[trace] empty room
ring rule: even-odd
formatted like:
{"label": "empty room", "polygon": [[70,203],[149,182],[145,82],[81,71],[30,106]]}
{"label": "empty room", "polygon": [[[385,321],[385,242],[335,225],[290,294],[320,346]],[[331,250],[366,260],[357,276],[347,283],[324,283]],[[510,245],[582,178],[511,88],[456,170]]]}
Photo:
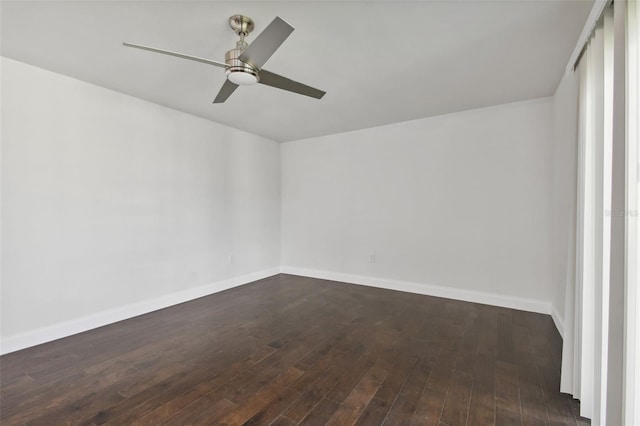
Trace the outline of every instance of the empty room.
{"label": "empty room", "polygon": [[0,5],[0,204],[0,424],[5,425],[588,425],[640,425],[640,293],[637,288],[638,240],[640,6],[637,0],[211,1],[1,0]]}

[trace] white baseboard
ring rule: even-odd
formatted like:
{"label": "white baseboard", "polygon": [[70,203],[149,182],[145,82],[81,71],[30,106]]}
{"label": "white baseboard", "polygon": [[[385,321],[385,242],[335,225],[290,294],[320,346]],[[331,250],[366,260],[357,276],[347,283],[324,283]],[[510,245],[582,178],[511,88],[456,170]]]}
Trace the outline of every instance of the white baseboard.
{"label": "white baseboard", "polygon": [[556,327],[560,335],[560,336],[564,338],[564,323],[563,318],[559,313],[554,305],[552,303],[551,308],[551,313],[550,313]]}
{"label": "white baseboard", "polygon": [[413,282],[385,279],[327,271],[309,269],[287,266],[281,266],[282,273],[341,282],[413,293],[484,304],[532,312],[547,314],[552,314],[552,308],[550,303],[529,299],[484,292],[449,287],[445,287]]}
{"label": "white baseboard", "polygon": [[161,296],[156,298],[135,303],[56,324],[2,339],[0,343],[0,354],[4,354],[58,339],[120,321],[195,299],[272,276],[280,273],[280,268],[276,267],[249,274]]}
{"label": "white baseboard", "polygon": [[285,266],[281,266],[173,293],[156,298],[105,311],[5,338],[0,343],[0,354],[5,354],[72,335],[185,302],[282,273],[400,291],[446,298],[509,308],[551,315],[561,337],[564,333],[563,321],[557,310],[549,303],[535,300],[456,288],[437,286],[414,282],[385,279],[327,271]]}

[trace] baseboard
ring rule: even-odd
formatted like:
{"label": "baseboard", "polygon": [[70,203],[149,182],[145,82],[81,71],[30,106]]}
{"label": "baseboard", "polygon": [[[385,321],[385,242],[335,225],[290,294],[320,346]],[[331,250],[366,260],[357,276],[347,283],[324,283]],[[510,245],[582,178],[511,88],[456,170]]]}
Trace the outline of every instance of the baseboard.
{"label": "baseboard", "polygon": [[249,274],[169,294],[156,298],[135,303],[64,322],[5,338],[0,343],[0,354],[5,354],[79,333],[134,317],[205,296],[272,276],[280,273],[280,267],[276,267]]}
{"label": "baseboard", "polygon": [[5,354],[62,338],[144,314],[185,302],[282,273],[400,291],[446,298],[509,308],[551,315],[560,335],[564,335],[563,322],[557,310],[549,303],[528,299],[463,289],[430,285],[421,283],[386,279],[327,271],[285,266],[280,266],[237,277],[139,302],[76,319],[5,338],[0,341],[0,354]]}
{"label": "baseboard", "polygon": [[421,283],[386,279],[327,271],[309,269],[287,266],[281,266],[282,273],[341,282],[413,293],[484,304],[532,312],[547,314],[552,314],[552,308],[550,303],[529,299],[484,292],[455,288],[430,285]]}
{"label": "baseboard", "polygon": [[551,308],[551,316],[558,331],[560,335],[560,336],[564,338],[564,323],[563,318],[559,313],[554,305],[552,303]]}

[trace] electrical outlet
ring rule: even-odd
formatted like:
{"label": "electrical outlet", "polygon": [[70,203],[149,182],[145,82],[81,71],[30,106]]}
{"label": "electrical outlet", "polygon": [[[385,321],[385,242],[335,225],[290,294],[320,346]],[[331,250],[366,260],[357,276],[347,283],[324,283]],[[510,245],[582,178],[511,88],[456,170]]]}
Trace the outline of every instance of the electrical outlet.
{"label": "electrical outlet", "polygon": [[375,263],[376,261],[376,256],[375,254],[371,254],[369,257],[369,262],[371,263]]}

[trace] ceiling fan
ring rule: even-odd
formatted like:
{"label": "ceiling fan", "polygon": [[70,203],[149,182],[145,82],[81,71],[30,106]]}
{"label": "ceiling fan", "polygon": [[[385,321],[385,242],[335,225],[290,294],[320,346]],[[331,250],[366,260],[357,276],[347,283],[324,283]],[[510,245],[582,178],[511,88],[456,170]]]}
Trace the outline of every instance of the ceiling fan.
{"label": "ceiling fan", "polygon": [[295,93],[319,99],[323,97],[326,92],[303,84],[261,68],[292,32],[295,29],[280,17],[276,17],[250,45],[245,41],[245,37],[249,35],[254,28],[254,23],[250,18],[242,15],[235,15],[229,18],[229,24],[232,29],[240,38],[235,48],[226,52],[224,63],[208,59],[137,44],[123,42],[124,46],[155,52],[200,62],[225,69],[227,79],[218,93],[213,103],[222,103],[236,90],[239,85],[251,85],[259,83]]}

